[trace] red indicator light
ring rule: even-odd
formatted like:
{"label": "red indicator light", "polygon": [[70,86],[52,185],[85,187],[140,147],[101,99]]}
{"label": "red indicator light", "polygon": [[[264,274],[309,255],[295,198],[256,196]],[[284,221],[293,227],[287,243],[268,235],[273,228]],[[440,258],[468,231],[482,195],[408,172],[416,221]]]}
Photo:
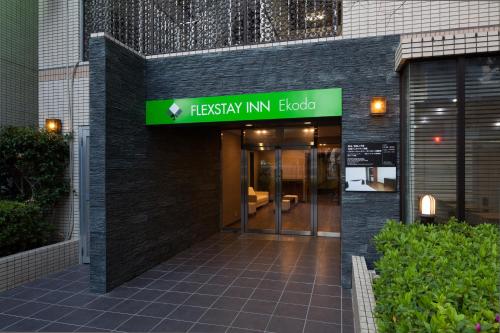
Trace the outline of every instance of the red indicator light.
{"label": "red indicator light", "polygon": [[436,143],[441,143],[442,139],[440,136],[437,136],[433,138],[433,141]]}

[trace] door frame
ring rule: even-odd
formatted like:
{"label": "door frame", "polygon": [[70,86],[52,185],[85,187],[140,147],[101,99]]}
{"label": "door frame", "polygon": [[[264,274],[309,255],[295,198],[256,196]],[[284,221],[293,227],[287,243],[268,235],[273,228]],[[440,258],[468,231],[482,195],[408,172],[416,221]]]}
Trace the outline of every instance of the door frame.
{"label": "door frame", "polygon": [[78,131],[79,145],[79,217],[80,255],[80,261],[85,264],[90,263],[90,242],[89,207],[89,148],[89,126],[81,126]]}
{"label": "door frame", "polygon": [[[247,147],[242,144],[241,157],[241,223],[241,233],[257,233],[283,235],[302,235],[313,236],[317,235],[317,174],[317,165],[315,165],[317,152],[316,147],[303,145],[299,146],[275,146],[263,148],[269,150],[274,150],[274,159],[275,164],[274,173],[275,190],[274,197],[274,229],[252,229],[248,228],[248,187],[249,183],[248,174],[248,157],[251,152],[255,151],[254,147]],[[311,199],[310,222],[310,230],[284,230],[282,223],[282,204],[281,200],[282,192],[282,154],[283,150],[307,150],[310,152],[309,163],[310,168],[309,179],[311,186],[310,190]]]}

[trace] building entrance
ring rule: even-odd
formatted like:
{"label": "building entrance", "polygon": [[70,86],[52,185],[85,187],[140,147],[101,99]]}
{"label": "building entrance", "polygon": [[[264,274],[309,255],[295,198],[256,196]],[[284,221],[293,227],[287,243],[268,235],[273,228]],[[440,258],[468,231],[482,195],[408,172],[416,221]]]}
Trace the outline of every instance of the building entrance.
{"label": "building entrance", "polygon": [[[329,236],[340,237],[340,126],[317,127],[313,126],[300,126],[296,127],[234,130],[222,132],[222,229],[261,233]],[[237,158],[240,162],[239,173],[235,172]],[[236,152],[238,142],[241,148]]]}

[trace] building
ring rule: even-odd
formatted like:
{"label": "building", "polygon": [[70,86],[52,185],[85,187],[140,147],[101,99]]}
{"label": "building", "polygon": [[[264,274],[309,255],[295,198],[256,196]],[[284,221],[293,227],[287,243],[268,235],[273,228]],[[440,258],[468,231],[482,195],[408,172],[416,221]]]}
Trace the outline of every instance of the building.
{"label": "building", "polygon": [[60,211],[61,229],[80,239],[83,261],[90,260],[92,289],[105,293],[186,247],[221,230],[342,238],[342,284],[350,287],[350,255],[365,255],[371,264],[377,256],[370,240],[387,219],[417,220],[419,197],[431,193],[437,200],[437,220],[457,216],[472,223],[500,223],[500,175],[495,163],[500,155],[500,2],[493,0],[467,1],[299,1],[294,4],[275,0],[247,1],[163,1],[39,0],[38,92],[39,127],[49,118],[61,119],[64,131],[73,133],[73,164],[71,172],[75,192]]}

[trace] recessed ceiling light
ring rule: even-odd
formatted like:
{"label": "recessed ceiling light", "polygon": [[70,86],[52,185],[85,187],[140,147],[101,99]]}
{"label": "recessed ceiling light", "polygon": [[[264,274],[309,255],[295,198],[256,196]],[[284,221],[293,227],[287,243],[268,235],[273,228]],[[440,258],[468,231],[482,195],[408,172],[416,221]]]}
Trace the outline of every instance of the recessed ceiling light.
{"label": "recessed ceiling light", "polygon": [[246,127],[251,127],[254,125],[252,124],[245,124]]}
{"label": "recessed ceiling light", "polygon": [[304,122],[305,125],[311,125],[311,122],[309,121]]}

